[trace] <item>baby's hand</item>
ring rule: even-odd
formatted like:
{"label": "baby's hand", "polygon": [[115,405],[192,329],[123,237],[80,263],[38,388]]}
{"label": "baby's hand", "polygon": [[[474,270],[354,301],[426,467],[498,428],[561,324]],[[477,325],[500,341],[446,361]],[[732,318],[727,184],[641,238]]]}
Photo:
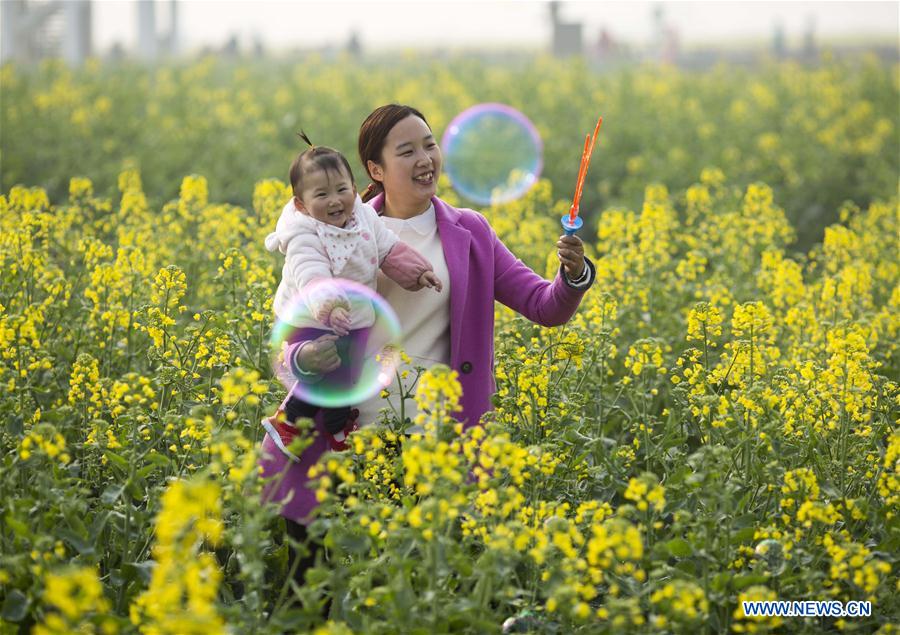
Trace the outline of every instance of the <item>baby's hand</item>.
{"label": "baby's hand", "polygon": [[351,323],[348,311],[342,306],[338,306],[333,309],[329,317],[329,324],[335,333],[340,336],[344,336],[348,334]]}
{"label": "baby's hand", "polygon": [[429,287],[433,288],[439,293],[442,289],[442,282],[433,271],[427,271],[419,276],[418,283],[423,287]]}

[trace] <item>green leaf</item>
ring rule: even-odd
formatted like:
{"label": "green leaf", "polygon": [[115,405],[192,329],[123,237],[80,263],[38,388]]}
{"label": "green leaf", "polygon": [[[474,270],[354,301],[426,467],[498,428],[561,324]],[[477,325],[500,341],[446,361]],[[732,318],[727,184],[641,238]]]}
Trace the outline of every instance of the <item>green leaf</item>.
{"label": "green leaf", "polygon": [[688,557],[694,552],[689,542],[683,538],[675,538],[667,542],[666,545],[670,554],[677,557]]}
{"label": "green leaf", "polygon": [[766,583],[768,579],[766,576],[759,574],[745,574],[741,575],[735,576],[732,582],[732,586],[734,590],[739,591],[750,586]]}
{"label": "green leaf", "polygon": [[24,432],[23,418],[21,414],[19,414],[10,418],[7,423],[7,430],[11,436],[16,437],[21,436]]}
{"label": "green leaf", "polygon": [[66,509],[65,517],[71,528],[80,536],[84,537],[88,535],[88,530],[81,516],[82,512],[76,506],[71,506]]}
{"label": "green leaf", "polygon": [[107,457],[111,464],[118,468],[127,473],[129,468],[129,462],[123,457],[107,449],[105,452],[105,456]]}
{"label": "green leaf", "polygon": [[756,531],[755,527],[746,527],[737,531],[732,534],[732,541],[736,543],[743,543],[752,540],[754,536]]}
{"label": "green leaf", "polygon": [[110,512],[106,511],[97,514],[94,518],[89,531],[90,539],[95,542],[97,538],[105,528],[106,525],[110,516]]}
{"label": "green leaf", "polygon": [[654,560],[660,560],[664,561],[668,558],[670,554],[668,549],[666,543],[662,542],[654,543],[652,550],[652,555]]}
{"label": "green leaf", "polygon": [[91,542],[68,529],[60,529],[55,533],[81,555],[92,555],[95,553],[94,546]]}
{"label": "green leaf", "polygon": [[30,537],[32,534],[27,524],[7,513],[5,519],[7,526],[11,528],[19,537]]}
{"label": "green leaf", "polygon": [[151,579],[153,570],[157,563],[152,560],[147,560],[139,563],[125,563],[122,567],[122,573],[125,580],[129,581],[139,580],[145,584],[149,583]]}
{"label": "green leaf", "polygon": [[570,428],[566,428],[563,436],[566,441],[575,444],[579,445],[593,441],[594,440],[581,434],[573,428],[569,427]]}
{"label": "green leaf", "polygon": [[147,465],[137,470],[136,475],[136,480],[143,480],[159,467],[158,465]]}
{"label": "green leaf", "polygon": [[369,541],[365,536],[354,533],[342,533],[335,536],[336,547],[346,552],[359,555],[367,552],[370,547]]}
{"label": "green leaf", "polygon": [[171,465],[171,459],[165,455],[157,452],[150,452],[145,458],[146,463],[158,466],[167,466]]}
{"label": "green leaf", "polygon": [[711,587],[714,591],[719,592],[723,592],[727,588],[728,582],[732,579],[732,574],[729,572],[720,572],[712,579]]}
{"label": "green leaf", "polygon": [[27,614],[30,605],[30,601],[19,589],[14,589],[6,595],[0,614],[4,620],[11,622],[19,622],[23,620]]}
{"label": "green leaf", "polygon": [[127,491],[131,496],[134,501],[141,501],[144,499],[145,493],[144,489],[135,481],[131,480],[125,486]]}
{"label": "green leaf", "polygon": [[120,485],[109,485],[101,495],[101,501],[107,504],[112,504],[120,497],[124,489],[124,485],[118,484]]}

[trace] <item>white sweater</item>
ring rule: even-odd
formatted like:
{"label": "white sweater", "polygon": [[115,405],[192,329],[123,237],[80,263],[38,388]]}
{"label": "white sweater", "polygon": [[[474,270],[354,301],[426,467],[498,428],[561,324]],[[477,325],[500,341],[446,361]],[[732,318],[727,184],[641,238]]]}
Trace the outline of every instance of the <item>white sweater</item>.
{"label": "white sweater", "polygon": [[[436,222],[434,206],[417,216],[407,220],[382,216],[380,220],[404,242],[414,248],[430,261],[435,273],[443,283],[442,293],[436,293],[430,290],[420,293],[407,291],[382,273],[377,274],[377,292],[384,297],[397,314],[400,323],[403,349],[412,359],[413,366],[429,367],[437,363],[450,364],[450,278]],[[360,410],[359,425],[367,425],[377,421],[380,409],[394,407],[399,416],[400,408],[397,383],[395,379],[389,389],[391,396],[386,400],[376,395],[358,406]],[[414,399],[406,401],[405,416],[414,421],[417,412]],[[401,367],[400,370],[411,370],[404,382],[408,387],[415,379],[415,371]]]}
{"label": "white sweater", "polygon": [[[297,210],[292,199],[285,206],[274,231],[265,238],[266,249],[285,254],[282,278],[275,295],[273,309],[278,319],[297,327],[329,328],[320,320],[337,302],[350,308],[351,329],[367,328],[373,325],[375,317],[371,302],[351,302],[338,286],[327,280],[338,277],[355,281],[374,290],[379,267],[398,239],[385,225],[372,207],[364,202],[357,196],[351,218],[343,228],[321,222]],[[302,296],[304,303],[297,303]]]}

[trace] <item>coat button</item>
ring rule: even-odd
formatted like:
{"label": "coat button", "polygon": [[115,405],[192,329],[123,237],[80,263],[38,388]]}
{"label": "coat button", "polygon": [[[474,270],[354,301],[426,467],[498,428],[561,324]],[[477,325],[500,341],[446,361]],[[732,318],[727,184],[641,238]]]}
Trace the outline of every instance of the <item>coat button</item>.
{"label": "coat button", "polygon": [[469,374],[472,370],[472,364],[467,361],[462,363],[461,368],[462,373],[467,374]]}

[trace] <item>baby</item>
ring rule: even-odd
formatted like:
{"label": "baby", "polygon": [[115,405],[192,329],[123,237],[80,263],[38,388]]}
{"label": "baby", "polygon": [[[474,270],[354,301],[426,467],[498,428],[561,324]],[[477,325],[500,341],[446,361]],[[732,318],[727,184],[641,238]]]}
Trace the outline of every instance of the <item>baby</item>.
{"label": "baby", "polygon": [[[289,174],[294,196],[284,208],[274,231],[266,237],[265,244],[269,251],[279,251],[285,255],[282,279],[276,292],[273,308],[277,318],[294,328],[284,347],[284,366],[298,382],[307,384],[323,381],[342,388],[353,386],[361,373],[369,332],[375,321],[375,313],[371,303],[350,302],[334,278],[349,279],[375,290],[378,269],[410,292],[430,286],[440,293],[442,284],[428,261],[384,226],[374,209],[360,200],[349,164],[344,156],[333,148],[314,146],[302,132],[300,137],[311,147],[294,158]],[[302,400],[292,389],[276,416],[264,419],[262,424],[278,448],[292,459],[298,459],[287,448],[298,432],[294,424],[298,417],[314,417],[321,407]],[[335,344],[340,363],[337,368],[324,375],[304,372],[299,366],[300,352],[305,344],[331,333],[338,335]],[[349,404],[341,407],[322,407],[324,424],[332,449],[345,449],[346,436],[355,425]],[[296,305],[300,296],[305,305],[298,312]]]}

